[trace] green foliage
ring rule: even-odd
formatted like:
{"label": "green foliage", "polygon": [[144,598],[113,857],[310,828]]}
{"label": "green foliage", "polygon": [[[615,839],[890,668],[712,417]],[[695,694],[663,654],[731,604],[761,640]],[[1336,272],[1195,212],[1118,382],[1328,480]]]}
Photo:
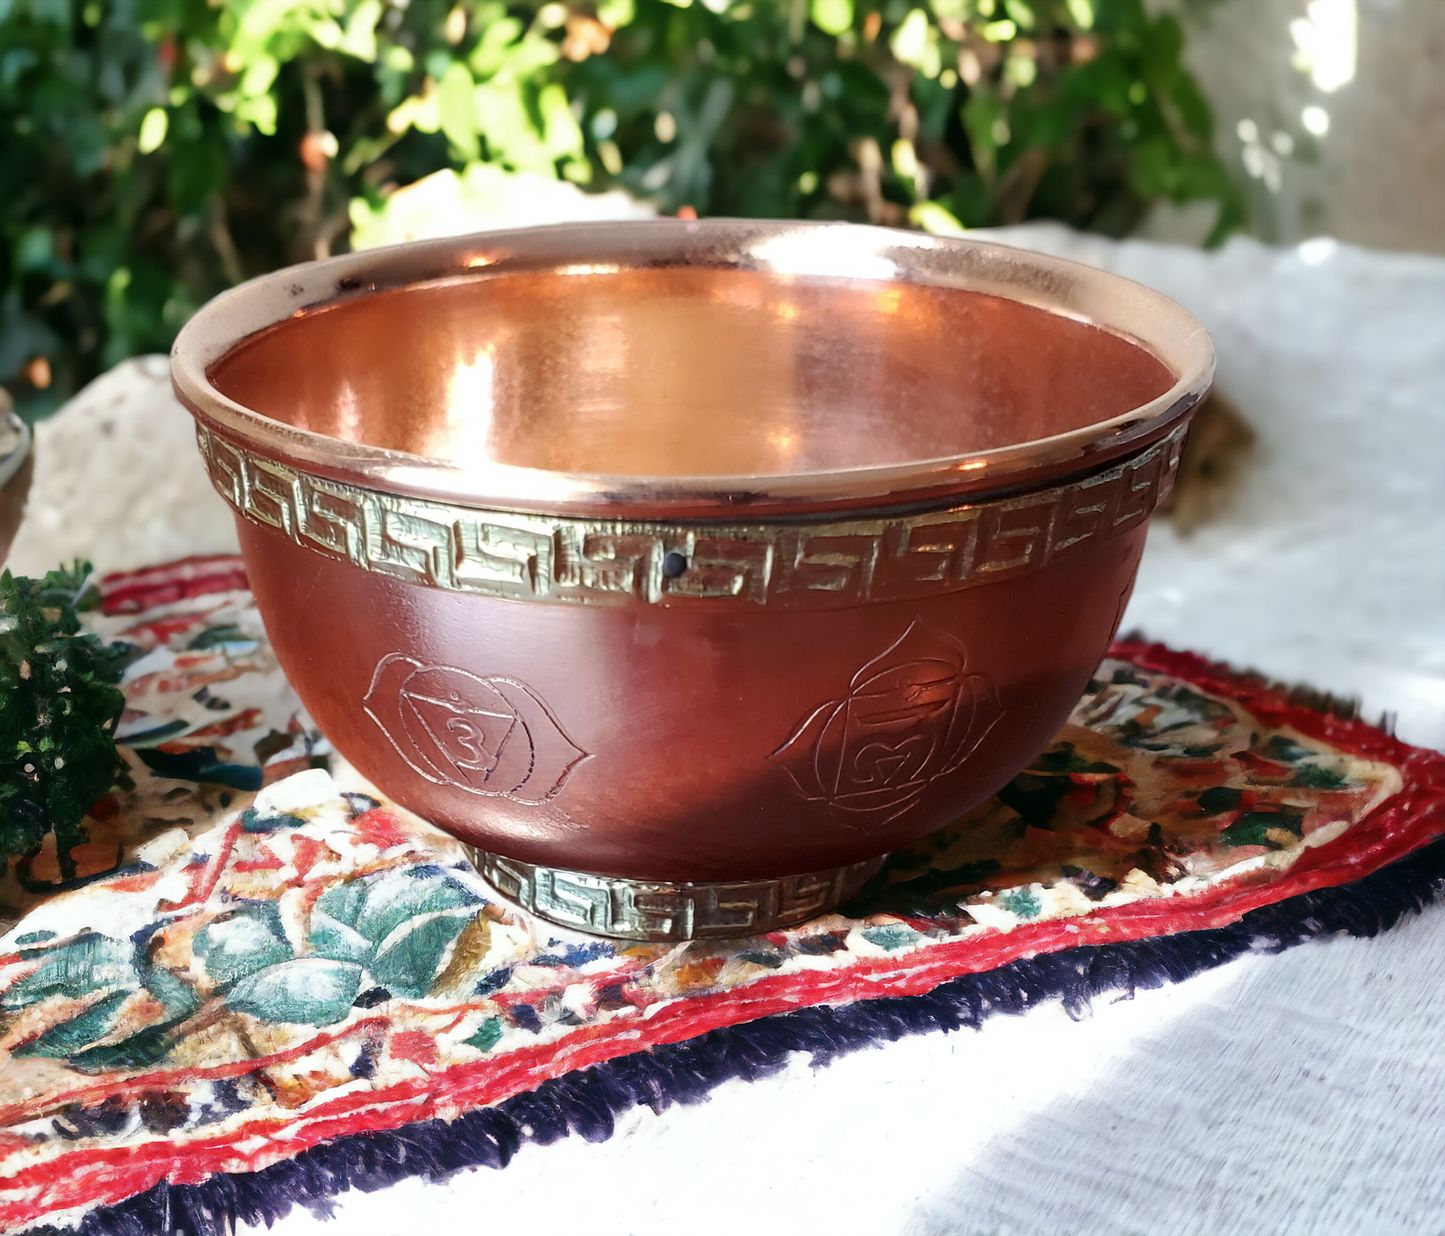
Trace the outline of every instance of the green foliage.
{"label": "green foliage", "polygon": [[[617,33],[608,54],[570,67],[565,79],[572,95],[586,103],[589,132],[617,146],[620,182],[673,208],[686,204],[721,214],[863,218],[893,224],[912,222],[944,231],[951,220],[972,227],[1045,216],[1116,235],[1129,231],[1154,199],[1211,199],[1220,203],[1218,238],[1242,222],[1237,192],[1211,148],[1211,113],[1180,61],[1182,32],[1173,17],[1149,18],[1139,0],[1039,1],[933,0],[932,6],[823,0],[774,4],[682,7],[639,0],[634,22]],[[664,111],[675,119],[678,135],[670,142],[655,118]]]}
{"label": "green foliage", "polygon": [[124,768],[112,739],[125,703],[117,686],[131,649],[124,645],[105,645],[93,634],[81,633],[76,607],[82,601],[89,564],[77,561],[72,569],[50,571],[42,580],[0,575],[0,871],[9,857],[35,853],[48,831],[54,830],[62,876],[73,879],[76,869],[70,851],[86,837],[82,822],[91,805],[111,788]]}
{"label": "green foliage", "polygon": [[620,185],[667,212],[846,218],[945,230],[1045,216],[1116,235],[1130,230],[1153,200],[1218,202],[1217,240],[1242,221],[1241,197],[1210,148],[1211,112],[1180,61],[1182,31],[1173,17],[1150,17],[1138,0],[528,0],[0,0],[0,378],[33,416],[127,354],[164,348],[198,304],[241,278],[345,248],[352,224],[376,217],[393,191],[439,169],[486,166],[605,187]]}

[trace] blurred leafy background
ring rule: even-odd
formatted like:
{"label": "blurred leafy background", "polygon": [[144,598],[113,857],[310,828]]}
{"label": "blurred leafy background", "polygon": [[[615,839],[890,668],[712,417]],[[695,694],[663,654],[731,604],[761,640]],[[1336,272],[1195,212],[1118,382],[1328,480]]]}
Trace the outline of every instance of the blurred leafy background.
{"label": "blurred leafy background", "polygon": [[1156,201],[1213,203],[1215,242],[1244,222],[1243,196],[1211,146],[1212,112],[1181,60],[1181,24],[1132,0],[600,0],[510,4],[481,0],[0,0],[0,380],[28,415],[42,415],[99,372],[129,355],[166,349],[181,324],[206,299],[239,280],[285,264],[409,236],[417,207],[528,217],[530,199],[620,190],[656,212],[850,219],[944,231],[1044,217],[1112,235],[1126,234]]}

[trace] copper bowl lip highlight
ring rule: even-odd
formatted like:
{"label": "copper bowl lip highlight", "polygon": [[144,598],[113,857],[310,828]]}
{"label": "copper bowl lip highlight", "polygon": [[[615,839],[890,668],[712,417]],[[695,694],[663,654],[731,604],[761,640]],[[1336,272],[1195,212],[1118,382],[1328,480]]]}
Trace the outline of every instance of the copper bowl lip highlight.
{"label": "copper bowl lip highlight", "polygon": [[[564,225],[481,233],[365,251],[286,268],[247,282],[211,300],[183,327],[171,351],[173,387],[189,409],[223,437],[308,471],[381,492],[496,510],[638,518],[784,517],[829,511],[877,509],[1000,496],[1091,470],[1151,444],[1184,419],[1208,392],[1216,368],[1213,344],[1197,319],[1168,297],[1118,275],[998,243],[850,224],[669,219]],[[465,464],[353,442],[286,425],[224,396],[209,380],[208,370],[245,339],[311,309],[374,293],[531,271],[572,270],[584,276],[663,266],[692,266],[877,284],[911,283],[981,292],[1034,306],[1108,331],[1146,349],[1177,377],[1167,392],[1118,416],[1060,434],[962,455],[882,465],[764,475],[657,477],[547,471],[489,461]]]}

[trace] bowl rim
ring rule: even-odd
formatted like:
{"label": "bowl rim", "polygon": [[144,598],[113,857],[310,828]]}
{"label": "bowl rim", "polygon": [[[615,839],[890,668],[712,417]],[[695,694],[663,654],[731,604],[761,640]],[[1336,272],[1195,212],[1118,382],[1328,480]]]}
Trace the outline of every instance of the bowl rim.
{"label": "bowl rim", "polygon": [[[783,515],[921,504],[1021,491],[1095,469],[1161,439],[1205,398],[1213,380],[1216,353],[1205,329],[1192,314],[1163,294],[1111,272],[975,236],[951,237],[841,222],[655,219],[487,231],[356,252],[282,269],[250,280],[210,300],[181,329],[171,351],[172,387],[197,420],[237,445],[322,476],[387,493],[495,510],[595,514],[618,518],[717,518],[720,511]],[[383,291],[561,268],[592,274],[663,263],[752,270],[813,279],[915,283],[989,293],[1097,326],[1147,349],[1177,377],[1159,397],[1107,420],[1062,433],[962,455],[796,473],[651,477],[548,471],[491,461],[466,464],[340,439],[272,419],[223,395],[209,380],[208,369],[246,339],[303,311]]]}

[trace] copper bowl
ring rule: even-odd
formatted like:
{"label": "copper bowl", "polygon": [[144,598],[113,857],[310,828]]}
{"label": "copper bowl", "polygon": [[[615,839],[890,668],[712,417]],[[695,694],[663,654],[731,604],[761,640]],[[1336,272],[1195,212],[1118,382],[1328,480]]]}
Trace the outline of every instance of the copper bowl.
{"label": "copper bowl", "polygon": [[1135,576],[1150,513],[1171,488],[1188,419],[1212,380],[1213,348],[1199,323],[1167,298],[1107,273],[993,244],[846,225],[673,220],[516,230],[359,253],[274,273],[215,299],[189,322],[174,347],[173,374],[215,485],[234,507],[250,579],[282,667],[334,746],[387,794],[476,847],[484,873],[508,895],[556,923],[647,940],[739,934],[799,921],[849,897],[890,850],[936,829],[1002,786],[1048,742],[1079,697],[1116,628]]}

